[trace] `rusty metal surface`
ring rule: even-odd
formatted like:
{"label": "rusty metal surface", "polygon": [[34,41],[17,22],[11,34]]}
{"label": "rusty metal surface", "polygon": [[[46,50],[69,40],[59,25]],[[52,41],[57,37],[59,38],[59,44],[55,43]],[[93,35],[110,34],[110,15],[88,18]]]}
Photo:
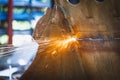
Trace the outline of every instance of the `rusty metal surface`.
{"label": "rusty metal surface", "polygon": [[[36,27],[36,29],[33,35],[36,40],[38,40],[38,42],[41,46],[41,35],[44,36],[42,35],[46,36],[43,38],[47,39],[57,37],[58,41],[60,37],[64,38],[64,36],[73,34],[76,38],[81,39],[93,39],[91,40],[79,40],[73,44],[71,42],[71,45],[66,48],[67,49],[63,50],[62,51],[60,47],[55,47],[57,44],[50,42],[52,44],[45,44],[44,47],[40,46],[37,54],[35,59],[32,64],[29,68],[24,74],[21,78],[20,80],[120,80],[120,38],[120,18],[120,7],[119,5],[120,1],[118,0],[105,0],[102,2],[96,2],[96,0],[80,0],[80,3],[74,5],[68,2],[68,0],[57,0],[61,2],[59,4],[62,9],[63,13],[59,10],[58,13],[61,13],[56,16],[58,16],[55,23],[58,21],[57,27],[52,24],[47,22],[52,20],[50,16],[54,17],[57,14],[53,14],[55,10],[49,9],[47,13],[38,23]],[[73,28],[74,34],[72,33],[71,28],[69,33],[69,30],[67,30],[71,27]],[[65,21],[62,21],[66,19],[68,23],[64,23],[63,22]],[[99,39],[99,38],[104,40],[92,40],[95,39]],[[46,33],[42,34],[45,30],[46,28]],[[44,48],[43,52],[40,48]],[[70,25],[69,28],[68,28],[67,24]],[[53,52],[57,50],[55,49],[59,50],[57,52]],[[63,27],[63,24],[64,24],[65,27]],[[64,14],[64,16],[60,15]],[[62,32],[59,30],[63,30]],[[64,35],[63,37],[62,35],[63,33]]]}

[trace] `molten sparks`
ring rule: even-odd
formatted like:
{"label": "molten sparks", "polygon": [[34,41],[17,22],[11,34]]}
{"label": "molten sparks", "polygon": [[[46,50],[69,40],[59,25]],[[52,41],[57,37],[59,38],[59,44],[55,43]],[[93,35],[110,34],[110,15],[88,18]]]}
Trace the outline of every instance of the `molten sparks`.
{"label": "molten sparks", "polygon": [[76,40],[75,38],[69,38],[69,39],[57,41],[56,46],[63,48],[67,48],[73,44]]}
{"label": "molten sparks", "polygon": [[62,53],[60,52],[70,50],[74,48],[78,48],[79,44],[77,40],[75,39],[77,38],[71,37],[64,39],[59,39],[55,38],[57,39],[48,40],[48,42],[44,44],[48,44],[46,45],[42,45],[45,43],[40,44],[40,46],[42,50],[40,51],[45,51],[47,53],[51,53],[53,55],[59,52]]}

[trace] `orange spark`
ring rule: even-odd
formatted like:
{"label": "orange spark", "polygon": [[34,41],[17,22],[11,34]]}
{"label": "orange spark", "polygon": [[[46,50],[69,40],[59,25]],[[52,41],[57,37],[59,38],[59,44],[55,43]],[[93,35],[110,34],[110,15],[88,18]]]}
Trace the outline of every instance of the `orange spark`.
{"label": "orange spark", "polygon": [[52,40],[48,40],[47,45],[45,41],[45,46],[44,44],[43,46],[44,43],[43,43],[40,45],[41,49],[41,51],[45,51],[45,53],[49,53],[53,55],[57,53],[59,53],[70,50],[74,48],[78,48],[79,44],[79,43],[76,39],[75,37],[70,37],[68,38],[69,37],[63,39],[62,37],[61,39],[55,38],[53,39],[52,37]]}

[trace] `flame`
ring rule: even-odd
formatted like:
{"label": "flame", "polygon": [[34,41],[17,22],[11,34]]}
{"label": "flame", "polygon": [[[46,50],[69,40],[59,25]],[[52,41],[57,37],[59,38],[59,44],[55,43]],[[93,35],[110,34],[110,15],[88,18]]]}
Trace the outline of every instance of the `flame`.
{"label": "flame", "polygon": [[72,37],[74,38],[70,38],[64,41],[67,43],[72,42],[74,42],[76,41],[76,38]]}

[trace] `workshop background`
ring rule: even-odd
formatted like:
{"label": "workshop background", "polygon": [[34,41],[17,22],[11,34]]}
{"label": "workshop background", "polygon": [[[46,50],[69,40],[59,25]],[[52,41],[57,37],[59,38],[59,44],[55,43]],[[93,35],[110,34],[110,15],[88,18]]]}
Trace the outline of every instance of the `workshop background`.
{"label": "workshop background", "polygon": [[[20,44],[24,41],[23,39],[27,38],[26,39],[30,38],[31,35],[35,27],[35,25],[37,21],[40,17],[44,15],[46,8],[50,6],[50,0],[0,0],[0,44],[7,44],[7,43],[16,45]],[[24,38],[22,37],[26,37],[25,38]]]}

